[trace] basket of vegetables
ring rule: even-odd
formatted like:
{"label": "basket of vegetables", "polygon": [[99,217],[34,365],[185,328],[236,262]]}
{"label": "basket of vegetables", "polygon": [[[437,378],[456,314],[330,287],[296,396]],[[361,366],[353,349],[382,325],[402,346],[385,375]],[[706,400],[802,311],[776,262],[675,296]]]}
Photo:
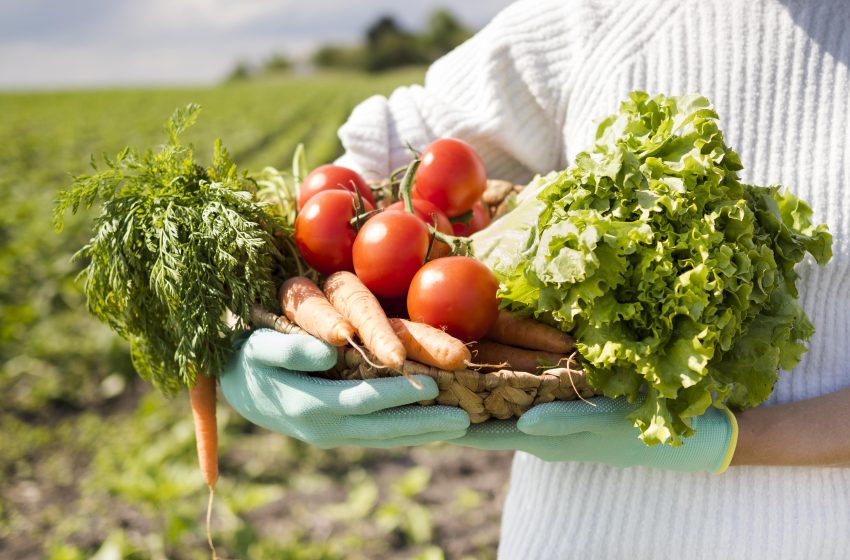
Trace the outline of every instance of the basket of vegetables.
{"label": "basket of vegetables", "polygon": [[522,188],[503,181],[488,181],[480,158],[469,145],[450,138],[434,142],[405,169],[371,188],[353,171],[333,165],[322,165],[300,181],[300,211],[294,225],[294,242],[313,273],[288,279],[279,290],[280,315],[264,309],[255,313],[254,324],[289,333],[304,331],[340,348],[337,366],[321,375],[335,379],[362,379],[398,375],[426,375],[434,379],[440,391],[436,399],[421,404],[439,403],[462,407],[473,422],[516,417],[533,405],[547,401],[584,398],[593,394],[579,366],[571,336],[548,324],[499,310],[498,281],[489,268],[471,255],[469,234],[484,228],[511,194]]}
{"label": "basket of vegetables", "polygon": [[622,103],[619,113],[601,120],[592,149],[578,154],[571,168],[535,178],[525,187],[487,179],[483,164],[471,147],[455,139],[439,139],[381,185],[368,185],[355,171],[324,165],[305,176],[303,152],[297,152],[291,177],[270,168],[251,174],[241,173],[219,142],[209,167],[200,166],[180,135],[197,118],[197,106],[176,112],[168,124],[168,141],[157,151],[124,150],[92,175],[80,176],[61,197],[56,216],[101,202],[93,237],[78,255],[87,262],[81,276],[90,311],[130,341],[134,364],[141,376],[168,395],[188,389],[196,419],[201,463],[210,489],[215,483],[215,379],[233,348],[234,336],[260,326],[291,333],[302,329],[340,348],[337,366],[320,375],[341,380],[420,374],[433,377],[441,391],[433,402],[463,407],[474,422],[518,416],[536,403],[601,395],[643,402],[630,417],[644,443],[678,445],[693,432],[690,420],[713,406],[752,407],[767,399],[781,369],[790,370],[799,361],[814,330],[798,301],[796,264],[808,257],[823,265],[831,256],[831,238],[823,225],[812,224],[810,207],[789,192],[739,182],[739,156],[725,144],[716,114],[703,96],[653,97],[637,91]]}
{"label": "basket of vegetables", "polygon": [[[777,186],[751,186],[738,180],[742,166],[737,154],[725,144],[717,115],[702,96],[665,97],[633,92],[616,114],[601,120],[592,149],[579,154],[571,168],[537,178],[524,188],[501,182],[492,183],[489,196],[475,157],[454,141],[437,141],[412,163],[398,191],[408,210],[416,210],[407,197],[430,202],[457,224],[475,216],[471,208],[483,200],[499,210],[494,221],[465,240],[439,232],[440,215],[432,210],[430,243],[423,228],[388,226],[389,217],[367,221],[353,239],[353,269],[391,310],[398,305],[394,298],[406,293],[406,310],[414,324],[396,323],[390,330],[405,341],[422,322],[454,336],[477,353],[454,362],[431,362],[416,353],[422,344],[414,340],[406,349],[413,362],[374,360],[353,349],[342,352],[337,368],[327,375],[351,379],[416,372],[432,376],[442,390],[436,402],[464,407],[474,422],[518,416],[535,403],[597,395],[643,402],[630,416],[643,443],[679,445],[692,433],[691,420],[712,406],[744,409],[767,400],[781,371],[794,368],[814,330],[798,300],[795,265],[807,257],[823,265],[831,258],[831,238],[824,225],[813,224],[807,203]],[[538,329],[563,346],[529,345],[525,336]],[[452,253],[468,256],[429,260],[434,244],[443,241]],[[485,269],[480,275],[453,273],[454,260],[469,259],[462,267]],[[496,358],[488,350],[504,341],[516,347]],[[493,281],[498,287],[494,298],[501,311],[484,319],[482,310],[493,309]],[[480,288],[488,271],[494,274],[489,289]],[[405,262],[404,258],[413,246],[420,252]],[[395,292],[387,277],[404,285]]]}

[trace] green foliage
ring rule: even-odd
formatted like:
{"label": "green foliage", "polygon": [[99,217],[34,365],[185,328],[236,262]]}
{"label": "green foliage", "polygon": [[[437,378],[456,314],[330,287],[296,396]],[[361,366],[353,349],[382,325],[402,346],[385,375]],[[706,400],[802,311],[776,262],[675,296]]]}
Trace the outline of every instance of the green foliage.
{"label": "green foliage", "polygon": [[103,207],[94,222],[94,235],[77,255],[89,263],[80,275],[89,310],[129,342],[134,365],[141,376],[168,395],[194,384],[197,371],[216,376],[231,352],[234,329],[225,321],[228,309],[239,319],[238,330],[247,328],[251,307],[257,302],[268,308],[276,308],[276,287],[300,270],[297,253],[279,251],[275,236],[291,229],[292,223],[277,222],[255,198],[256,187],[249,177],[237,173],[235,165],[219,139],[215,144],[212,164],[206,169],[197,164],[192,147],[181,142],[181,134],[196,121],[200,107],[193,104],[175,112],[166,125],[169,140],[156,152],[125,148],[113,159],[105,158],[106,169],[101,170],[92,162],[96,174],[75,177],[73,187],[60,193],[54,221],[59,230],[68,208],[74,213],[99,201]]}
{"label": "green foliage", "polygon": [[330,69],[339,69],[352,70],[361,69],[366,67],[366,49],[362,46],[353,46],[323,45],[316,50],[311,57],[312,63],[319,68]]}
{"label": "green foliage", "polygon": [[476,240],[476,251],[502,275],[501,297],[512,309],[544,318],[574,333],[591,384],[609,397],[626,396],[633,403],[646,388],[644,403],[631,415],[645,444],[681,443],[680,437],[692,434],[689,418],[702,414],[711,403],[751,408],[769,397],[780,367],[787,370],[796,366],[814,329],[797,301],[795,265],[809,252],[822,265],[831,258],[831,238],[824,225],[812,225],[810,207],[787,191],[741,184],[736,173],[742,166],[736,153],[726,146],[709,101],[702,96],[667,97],[635,92],[621,106],[620,113],[601,122],[593,151],[578,154],[573,168],[537,182],[538,198],[529,197],[514,212],[530,222],[511,217]]}
{"label": "green foliage", "polygon": [[348,46],[324,45],[313,54],[312,60],[315,65],[321,68],[361,69],[371,72],[380,72],[399,67],[429,64],[453,49],[471,36],[472,32],[464,26],[446,9],[438,9],[430,15],[423,31],[417,34],[404,29],[392,16],[382,15],[368,27],[361,45]]}
{"label": "green foliage", "polygon": [[237,83],[251,79],[260,78],[264,79],[284,76],[292,69],[293,63],[287,56],[281,53],[274,53],[259,64],[252,64],[246,61],[242,61],[238,62],[228,75],[225,81],[229,83],[233,82]]}
{"label": "green foliage", "polygon": [[364,61],[366,70],[374,72],[407,65],[425,64],[429,61],[422,50],[420,43],[415,36],[402,29],[392,16],[382,16],[369,27],[366,33],[366,56]]}
{"label": "green foliage", "polygon": [[244,81],[252,77],[254,73],[254,71],[248,63],[244,62],[240,62],[231,70],[226,79],[227,82],[239,82]]}
{"label": "green foliage", "polygon": [[292,67],[292,61],[285,55],[281,53],[275,53],[263,62],[262,69],[265,74],[279,74],[288,72]]}
{"label": "green foliage", "polygon": [[438,9],[431,13],[421,36],[421,41],[428,55],[429,59],[434,60],[453,49],[471,36],[473,32],[464,26],[452,13],[444,9]]}

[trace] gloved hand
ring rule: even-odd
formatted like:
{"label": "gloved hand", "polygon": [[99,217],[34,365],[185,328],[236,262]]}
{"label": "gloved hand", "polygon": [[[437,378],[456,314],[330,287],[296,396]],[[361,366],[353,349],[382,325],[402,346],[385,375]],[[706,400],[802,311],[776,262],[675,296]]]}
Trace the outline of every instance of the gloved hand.
{"label": "gloved hand", "polygon": [[342,445],[389,448],[457,438],[464,434],[469,424],[469,416],[457,407],[409,405],[418,401],[435,398],[438,392],[437,384],[428,376],[416,376],[422,387],[417,389],[408,378],[398,377],[358,381],[327,380],[297,372],[323,371],[331,368],[336,362],[337,352],[335,348],[309,335],[286,335],[267,329],[259,329],[251,334],[223,371],[220,382],[224,397],[242,416],[256,424],[326,449]]}
{"label": "gloved hand", "polygon": [[638,431],[626,417],[640,404],[630,404],[624,399],[612,399],[597,397],[590,400],[596,407],[580,400],[551,402],[532,407],[516,421],[512,420],[485,423],[471,426],[464,437],[450,442],[457,445],[488,449],[509,449],[525,451],[547,461],[573,461],[601,463],[619,467],[642,466],[685,472],[708,472],[721,473],[728,467],[737,442],[737,423],[731,412],[711,407],[702,416],[691,419],[696,434],[683,440],[682,446],[674,448],[668,445],[646,446],[638,437]]}

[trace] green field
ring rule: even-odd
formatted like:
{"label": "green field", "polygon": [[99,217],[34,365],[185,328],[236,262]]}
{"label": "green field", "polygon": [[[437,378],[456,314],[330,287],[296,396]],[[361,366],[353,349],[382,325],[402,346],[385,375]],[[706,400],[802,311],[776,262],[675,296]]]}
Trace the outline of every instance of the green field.
{"label": "green field", "polygon": [[[138,380],[130,365],[126,345],[88,315],[74,278],[81,265],[70,260],[88,237],[90,213],[70,218],[63,234],[54,233],[49,220],[57,191],[69,185],[71,175],[87,172],[91,154],[114,154],[125,146],[152,147],[162,138],[162,124],[174,109],[194,101],[204,106],[199,122],[187,135],[202,160],[208,159],[214,138],[220,137],[242,169],[287,168],[296,143],[305,142],[310,165],[332,160],[341,151],[335,132],[359,100],[423,78],[419,69],[371,77],[343,74],[238,83],[208,88],[143,89],[49,93],[0,93],[0,271],[0,534],[0,557],[24,559],[208,558],[203,524],[207,493],[196,466],[192,427],[185,398],[165,399]],[[499,514],[510,455],[464,451],[448,446],[379,451],[351,448],[323,451],[252,426],[220,403],[221,467],[213,525],[221,558],[357,559],[392,558],[494,558]]]}

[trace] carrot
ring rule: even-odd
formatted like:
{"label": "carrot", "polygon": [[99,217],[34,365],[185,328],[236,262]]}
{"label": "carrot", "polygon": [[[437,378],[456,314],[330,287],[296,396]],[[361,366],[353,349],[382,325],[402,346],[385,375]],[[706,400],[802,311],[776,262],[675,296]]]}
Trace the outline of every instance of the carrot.
{"label": "carrot", "polygon": [[463,342],[441,330],[423,323],[418,323],[392,317],[389,321],[395,333],[403,344],[407,354],[411,359],[445,370],[457,370],[465,368],[471,359],[471,353]]}
{"label": "carrot", "polygon": [[[568,359],[565,355],[536,350],[531,350],[507,345],[485,339],[472,344],[472,349],[475,362],[481,365],[482,369],[507,369],[517,371],[534,372],[551,367]],[[540,361],[546,362],[541,365]]]}
{"label": "carrot", "polygon": [[214,377],[198,374],[194,385],[190,390],[190,402],[192,410],[195,428],[197,451],[200,467],[203,477],[209,488],[209,499],[207,511],[207,531],[208,541],[212,554],[212,558],[216,558],[215,548],[212,540],[211,525],[211,518],[214,489],[218,476],[217,432],[216,411],[216,381]]}
{"label": "carrot", "polygon": [[490,339],[505,344],[535,350],[541,350],[554,353],[564,354],[570,352],[574,347],[574,341],[572,337],[558,329],[532,319],[516,317],[508,311],[501,310],[496,321],[485,336]]}
{"label": "carrot", "polygon": [[362,342],[378,359],[383,365],[395,369],[400,369],[404,363],[406,356],[405,348],[391,326],[379,302],[364,284],[352,272],[340,271],[330,275],[325,281],[324,288],[326,296],[336,310],[353,324]]}
{"label": "carrot", "polygon": [[258,304],[254,304],[251,309],[250,316],[252,324],[256,327],[263,327],[271,329],[284,334],[303,334],[307,333],[303,329],[291,322],[285,317],[277,315],[265,309]]}
{"label": "carrot", "polygon": [[334,308],[319,288],[308,278],[300,276],[291,278],[284,282],[279,291],[280,303],[286,317],[290,320],[309,333],[335,346],[343,346],[351,340],[355,333],[355,327]]}

